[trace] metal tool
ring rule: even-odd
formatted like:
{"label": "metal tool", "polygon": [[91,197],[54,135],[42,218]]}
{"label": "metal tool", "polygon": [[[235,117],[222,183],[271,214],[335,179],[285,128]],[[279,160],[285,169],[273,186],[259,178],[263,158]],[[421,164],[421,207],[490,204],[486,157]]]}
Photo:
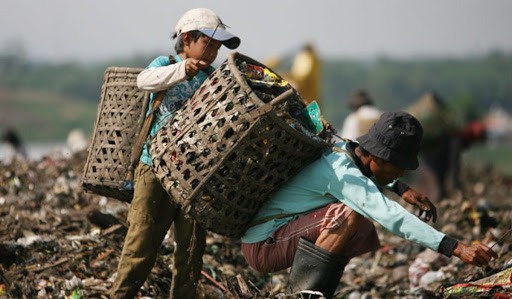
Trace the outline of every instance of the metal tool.
{"label": "metal tool", "polygon": [[[491,268],[487,271],[486,271],[482,269],[481,270],[483,274],[483,277],[487,277],[488,276],[496,273],[505,269],[505,268],[509,268],[506,266],[504,267],[499,269],[495,269]],[[512,225],[506,232],[501,235],[501,237],[489,248],[491,249],[496,245],[502,242],[512,231]]]}
{"label": "metal tool", "polygon": [[[216,26],[212,34],[212,35],[208,41],[199,59],[199,61],[201,61],[205,53],[208,48],[211,41],[215,35],[216,32],[218,28],[218,27],[223,23],[219,21],[219,22]],[[194,78],[191,77],[186,80],[190,81]]]}
{"label": "metal tool", "polygon": [[503,234],[490,248],[491,249],[496,245],[499,243],[501,243],[512,231],[512,226],[504,233]]}
{"label": "metal tool", "polygon": [[215,35],[216,32],[218,28],[218,27],[223,23],[219,21],[219,22],[216,26],[212,34],[212,35],[208,41],[207,44],[204,49],[199,59],[199,61],[201,61],[211,41]]}

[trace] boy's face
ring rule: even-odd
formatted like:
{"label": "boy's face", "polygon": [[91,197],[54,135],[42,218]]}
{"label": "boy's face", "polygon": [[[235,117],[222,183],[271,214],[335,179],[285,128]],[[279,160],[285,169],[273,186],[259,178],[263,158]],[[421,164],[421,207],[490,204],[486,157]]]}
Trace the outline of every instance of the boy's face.
{"label": "boy's face", "polygon": [[205,62],[209,65],[213,63],[217,57],[218,51],[222,45],[221,42],[210,38],[206,36],[202,36],[194,42],[187,33],[185,33],[184,42],[185,43],[184,52],[187,58],[200,59]]}
{"label": "boy's face", "polygon": [[386,185],[392,182],[396,179],[403,176],[405,172],[405,169],[396,166],[391,163],[377,157],[371,156],[372,158],[370,164],[370,169],[372,173],[375,177],[377,181],[380,185]]}

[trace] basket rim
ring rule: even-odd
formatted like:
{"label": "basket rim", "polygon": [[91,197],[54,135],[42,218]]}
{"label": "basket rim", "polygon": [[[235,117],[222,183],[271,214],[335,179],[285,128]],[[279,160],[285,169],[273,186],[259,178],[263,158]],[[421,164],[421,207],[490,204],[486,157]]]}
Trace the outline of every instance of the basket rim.
{"label": "basket rim", "polygon": [[117,66],[108,66],[104,72],[104,74],[108,73],[109,72],[115,72],[134,73],[139,73],[145,69],[140,67],[135,67]]}
{"label": "basket rim", "polygon": [[[284,80],[279,74],[270,68],[258,61],[237,51],[232,52],[228,53],[228,59],[227,57],[228,64],[232,73],[233,73],[241,87],[247,95],[252,96],[254,93],[253,89],[249,85],[246,78],[242,74],[236,63],[236,58],[239,57],[243,60],[251,64],[252,64],[269,69],[272,72],[277,75],[280,79]],[[256,96],[256,97],[261,104],[262,105],[266,104],[260,98]],[[294,88],[290,86],[291,90]]]}

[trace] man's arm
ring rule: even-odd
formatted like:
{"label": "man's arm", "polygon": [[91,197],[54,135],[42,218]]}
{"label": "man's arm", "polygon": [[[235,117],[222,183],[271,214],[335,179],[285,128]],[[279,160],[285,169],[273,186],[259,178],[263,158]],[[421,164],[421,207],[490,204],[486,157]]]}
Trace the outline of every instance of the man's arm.
{"label": "man's arm", "polygon": [[418,243],[435,251],[438,251],[442,240],[446,235],[438,231],[408,211],[397,202],[385,196],[379,188],[368,178],[363,175],[357,167],[349,167],[348,169],[342,170],[337,174],[336,180],[328,184],[330,194],[360,214],[377,222],[385,228],[396,235],[405,239]]}
{"label": "man's arm", "polygon": [[411,188],[405,183],[399,180],[394,183],[392,190],[408,203],[415,206],[419,208],[418,217],[421,217],[425,212],[425,219],[428,223],[431,219],[434,224],[437,220],[437,211],[435,205],[430,201],[428,197],[417,191]]}
{"label": "man's arm", "polygon": [[[454,239],[435,229],[411,214],[395,201],[388,198],[385,194],[378,191],[372,190],[371,183],[368,179],[369,187],[364,187],[366,184],[347,186],[340,195],[334,196],[358,213],[375,221],[391,232],[405,239],[415,242],[447,256],[455,255],[463,261],[463,262],[478,266],[486,265],[492,257],[497,257],[495,252],[486,246],[482,244],[467,245]],[[345,181],[357,181],[349,177],[345,177]]]}

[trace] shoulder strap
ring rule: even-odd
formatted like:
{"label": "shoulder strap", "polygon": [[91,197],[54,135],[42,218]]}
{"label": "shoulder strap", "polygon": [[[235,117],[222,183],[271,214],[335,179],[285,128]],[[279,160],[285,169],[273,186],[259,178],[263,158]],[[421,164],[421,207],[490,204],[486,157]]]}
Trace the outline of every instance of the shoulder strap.
{"label": "shoulder strap", "polygon": [[347,155],[350,159],[354,160],[354,159],[351,153],[348,151],[342,148],[336,146],[332,146],[331,149],[336,152],[341,153],[343,153]]}
{"label": "shoulder strap", "polygon": [[[150,113],[146,117],[140,132],[135,143],[132,147],[132,151],[130,159],[130,164],[128,170],[126,181],[132,181],[133,177],[134,170],[140,158],[142,151],[143,146],[149,134],[150,127],[154,117],[155,112],[163,100],[167,90],[163,90],[158,92],[153,100]],[[169,57],[170,64],[176,63],[175,59],[171,54]]]}
{"label": "shoulder strap", "polygon": [[174,64],[177,62],[174,56],[172,54],[168,56],[170,63],[169,65]]}

